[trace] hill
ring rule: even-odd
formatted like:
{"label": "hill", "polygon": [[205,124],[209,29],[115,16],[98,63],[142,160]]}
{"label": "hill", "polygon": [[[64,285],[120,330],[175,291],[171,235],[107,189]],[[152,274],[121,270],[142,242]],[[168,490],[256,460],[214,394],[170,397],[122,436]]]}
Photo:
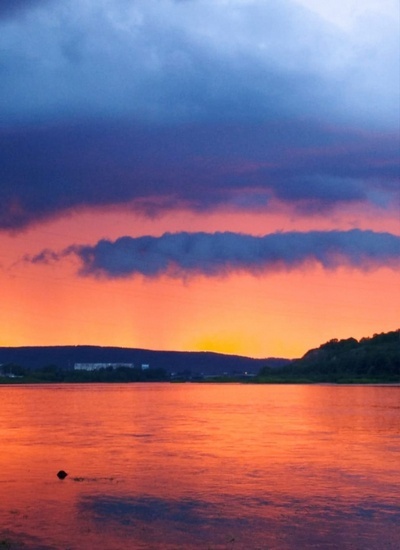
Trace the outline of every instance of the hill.
{"label": "hill", "polygon": [[44,367],[54,366],[62,370],[73,370],[75,363],[132,363],[139,368],[143,364],[149,365],[150,369],[164,369],[168,374],[175,373],[181,373],[187,376],[194,375],[222,375],[227,374],[232,375],[246,372],[250,374],[257,374],[261,367],[268,363],[270,368],[287,364],[288,360],[275,358],[263,359],[256,359],[247,357],[209,352],[191,352],[159,351],[131,348],[91,346],[50,346],[48,347],[0,347],[0,365],[17,365],[25,369],[34,369],[38,370]]}
{"label": "hill", "polygon": [[354,338],[350,338],[341,340],[333,339],[317,348],[309,351],[300,359],[292,361],[289,365],[273,370],[268,366],[264,367],[259,374],[259,381],[283,381],[344,382],[376,381],[381,382],[400,382],[400,330],[378,334],[370,338],[363,338],[358,341]]}

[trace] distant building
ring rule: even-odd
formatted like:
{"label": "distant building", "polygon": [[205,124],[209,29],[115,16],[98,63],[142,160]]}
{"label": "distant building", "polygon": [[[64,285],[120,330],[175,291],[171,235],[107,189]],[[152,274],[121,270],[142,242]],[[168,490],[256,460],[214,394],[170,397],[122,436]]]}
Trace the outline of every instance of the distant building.
{"label": "distant building", "polygon": [[134,363],[74,363],[74,370],[78,370],[91,371],[102,369],[109,368],[115,369],[121,367],[130,368],[134,368]]}
{"label": "distant building", "polygon": [[[0,364],[0,377],[5,378],[21,378],[24,376],[20,375],[17,375],[9,371],[4,371],[3,366],[3,364]],[[5,364],[4,366],[6,366]]]}

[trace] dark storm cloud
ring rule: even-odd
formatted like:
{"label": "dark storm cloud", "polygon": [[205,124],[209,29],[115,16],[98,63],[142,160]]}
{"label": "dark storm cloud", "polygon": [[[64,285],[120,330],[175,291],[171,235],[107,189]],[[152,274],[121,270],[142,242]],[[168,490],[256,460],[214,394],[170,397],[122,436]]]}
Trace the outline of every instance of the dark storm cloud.
{"label": "dark storm cloud", "polygon": [[[208,0],[177,1],[165,0],[96,2],[92,0],[56,2],[21,1],[0,3],[0,108],[0,229],[17,229],[77,209],[123,205],[148,214],[183,206],[197,210],[219,208],[268,209],[273,198],[305,211],[328,210],[345,203],[371,203],[386,208],[398,201],[398,78],[393,70],[398,56],[397,24],[386,18],[379,28],[369,19],[355,36],[328,25],[290,0],[248,2]],[[1,14],[10,13],[14,5],[14,18],[1,20]],[[376,33],[382,26],[383,42]],[[40,9],[16,10],[36,6]]]}
{"label": "dark storm cloud", "polygon": [[[61,3],[49,4],[48,13],[35,14],[4,30],[4,36],[0,44],[7,53],[3,62],[7,77],[4,81],[4,121],[69,118],[73,116],[127,116],[149,121],[185,122],[198,120],[268,118],[272,110],[274,117],[297,113],[300,105],[303,116],[318,107],[333,105],[337,86],[326,86],[318,73],[320,64],[314,51],[313,40],[320,42],[328,60],[335,56],[332,37],[325,35],[299,7],[286,0],[253,3],[232,2],[228,9],[223,1],[174,2],[163,0],[150,0],[141,3],[119,0],[101,5],[93,0],[83,3],[73,0]],[[296,47],[290,37],[296,38]]]}
{"label": "dark storm cloud", "polygon": [[180,122],[221,119],[268,120],[294,116],[309,117],[315,115],[337,121],[359,119],[389,124],[398,110],[398,79],[392,70],[399,56],[396,21],[387,17],[364,18],[364,28],[357,29],[358,33],[349,33],[331,25],[302,7],[294,0],[253,0],[249,3],[238,0],[201,0],[186,2],[163,0],[98,2],[94,0],[65,0],[61,2],[23,2],[17,0],[16,5],[42,6],[1,29],[0,48],[5,52],[1,63],[7,77],[3,79],[4,101],[3,121],[70,119],[79,116],[127,116],[149,121]]}
{"label": "dark storm cloud", "polygon": [[33,263],[48,263],[72,254],[77,256],[82,263],[81,274],[111,278],[130,277],[138,274],[148,277],[157,277],[163,275],[182,277],[193,275],[217,276],[239,271],[246,271],[254,274],[283,269],[292,269],[308,263],[317,263],[328,269],[334,269],[340,266],[348,266],[362,270],[386,266],[400,266],[400,237],[387,233],[378,233],[370,231],[351,230],[324,232],[320,231],[279,233],[269,234],[262,237],[227,232],[207,233],[166,233],[160,237],[146,236],[135,238],[125,236],[114,241],[102,240],[93,246],[73,245],[58,254],[48,249],[34,257],[25,259]]}
{"label": "dark storm cloud", "polygon": [[0,19],[6,17],[15,16],[21,11],[36,7],[45,4],[47,0],[0,0]]}
{"label": "dark storm cloud", "polygon": [[336,206],[347,203],[368,202],[385,208],[396,203],[400,189],[395,185],[398,159],[396,138],[390,135],[379,135],[327,129],[317,124],[284,121],[267,124],[212,124],[151,127],[147,125],[118,123],[63,125],[35,129],[25,128],[12,131],[0,130],[1,199],[0,208],[0,228],[17,229],[64,212],[84,207],[102,207],[120,205],[151,215],[161,211],[184,206],[196,210],[203,210],[228,207],[246,210],[258,208],[268,209],[271,199],[277,199],[299,209],[328,211]]}

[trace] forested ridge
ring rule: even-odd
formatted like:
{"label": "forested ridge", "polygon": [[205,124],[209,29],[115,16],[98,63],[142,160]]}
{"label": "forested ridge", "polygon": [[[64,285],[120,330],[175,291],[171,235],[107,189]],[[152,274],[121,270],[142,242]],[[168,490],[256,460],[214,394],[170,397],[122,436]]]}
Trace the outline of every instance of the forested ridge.
{"label": "forested ridge", "polygon": [[289,365],[276,369],[272,369],[267,366],[262,368],[258,377],[259,381],[300,381],[331,382],[358,382],[363,381],[400,382],[400,330],[390,332],[377,334],[371,337],[361,338],[358,342],[355,338],[341,339],[343,340],[333,339],[315,349],[308,351],[302,358],[292,361]]}

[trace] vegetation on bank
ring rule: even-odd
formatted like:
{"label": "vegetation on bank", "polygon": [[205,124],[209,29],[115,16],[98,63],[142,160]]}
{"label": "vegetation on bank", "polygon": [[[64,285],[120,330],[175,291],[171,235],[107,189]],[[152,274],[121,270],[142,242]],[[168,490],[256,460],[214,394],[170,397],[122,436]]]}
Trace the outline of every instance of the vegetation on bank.
{"label": "vegetation on bank", "polygon": [[116,368],[109,367],[91,371],[64,369],[51,365],[36,369],[25,368],[14,364],[2,365],[1,370],[0,383],[84,383],[95,382],[99,383],[150,382],[155,381],[192,382],[237,383],[271,383],[275,384],[306,383],[400,383],[400,330],[378,334],[370,338],[355,339],[351,338],[341,340],[333,339],[317,348],[309,351],[301,358],[283,366],[263,366],[257,376],[245,374],[204,376],[192,375],[189,371],[177,376],[172,376],[163,368],[138,369],[121,366]]}
{"label": "vegetation on bank", "polygon": [[300,359],[292,361],[289,365],[279,368],[272,368],[267,366],[261,369],[255,381],[259,383],[308,383],[312,382],[333,383],[400,383],[400,330],[378,334],[370,338],[363,338],[358,341],[353,338],[339,340],[333,339],[317,348],[309,351]]}
{"label": "vegetation on bank", "polygon": [[85,383],[92,382],[103,383],[114,382],[118,383],[129,382],[140,382],[163,381],[169,380],[167,372],[163,369],[149,369],[143,370],[120,366],[116,368],[109,367],[91,371],[79,370],[64,370],[52,365],[46,366],[40,369],[28,369],[15,365],[2,365],[3,377],[0,377],[0,383]]}

